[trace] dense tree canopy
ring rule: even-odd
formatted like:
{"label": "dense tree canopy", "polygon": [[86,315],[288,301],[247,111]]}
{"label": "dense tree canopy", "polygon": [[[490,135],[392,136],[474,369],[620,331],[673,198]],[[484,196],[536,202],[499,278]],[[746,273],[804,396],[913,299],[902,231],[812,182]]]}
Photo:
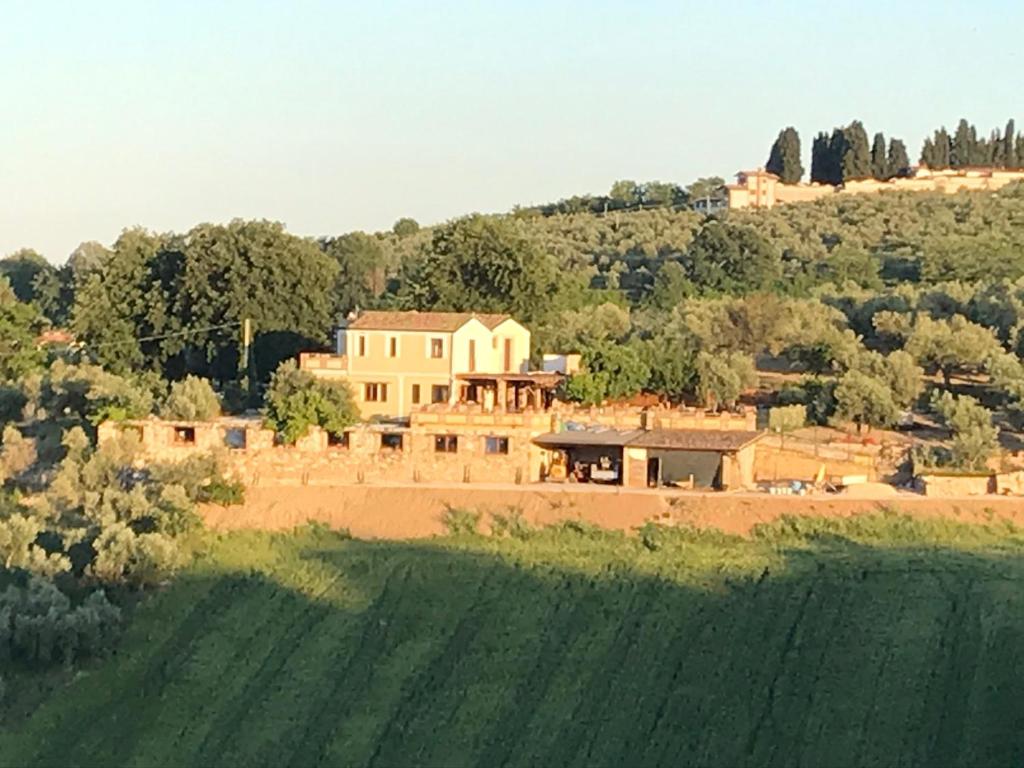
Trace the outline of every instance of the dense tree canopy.
{"label": "dense tree canopy", "polygon": [[803,175],[803,168],[801,160],[801,148],[799,135],[794,127],[787,127],[781,131],[778,137],[772,146],[765,168],[768,171],[777,175],[783,183],[792,184],[798,183]]}

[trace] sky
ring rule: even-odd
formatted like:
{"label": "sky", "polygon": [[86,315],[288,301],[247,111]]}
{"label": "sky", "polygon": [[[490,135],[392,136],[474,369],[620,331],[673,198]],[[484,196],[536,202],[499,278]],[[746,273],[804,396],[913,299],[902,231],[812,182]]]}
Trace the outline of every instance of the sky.
{"label": "sky", "polygon": [[966,116],[986,133],[1013,116],[1024,126],[1024,96],[1020,89],[1024,3],[1002,0],[850,3],[749,1],[711,2],[509,0],[498,2],[363,0],[359,2],[172,0],[61,2],[0,0],[0,256],[28,246],[59,263],[82,241],[112,243],[126,226],[183,232],[198,223],[257,217],[281,221],[295,234],[317,236],[386,229],[405,215],[426,225],[476,211],[490,212],[587,193],[603,194],[617,178],[681,182],[762,165],[777,131],[790,124],[799,129],[807,156],[813,134],[860,118],[869,130],[902,137],[915,159],[925,133]]}

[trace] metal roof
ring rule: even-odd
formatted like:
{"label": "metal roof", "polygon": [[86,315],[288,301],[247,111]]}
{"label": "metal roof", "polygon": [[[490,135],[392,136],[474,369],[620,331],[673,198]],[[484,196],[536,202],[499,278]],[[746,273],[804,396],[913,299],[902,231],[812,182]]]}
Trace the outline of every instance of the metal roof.
{"label": "metal roof", "polygon": [[736,451],[758,440],[763,433],[755,431],[714,430],[702,429],[686,430],[658,429],[643,432],[628,444],[632,446],[658,449],[730,452]]}
{"label": "metal roof", "polygon": [[534,438],[534,442],[541,446],[560,447],[583,446],[610,446],[621,447],[627,445],[631,439],[643,432],[639,429],[629,430],[607,429],[586,429],[547,433]]}
{"label": "metal roof", "polygon": [[733,452],[743,448],[759,439],[763,433],[757,431],[664,429],[648,430],[639,429],[627,430],[589,428],[548,433],[538,436],[533,441],[539,445],[550,447],[596,446],[635,447],[667,450]]}

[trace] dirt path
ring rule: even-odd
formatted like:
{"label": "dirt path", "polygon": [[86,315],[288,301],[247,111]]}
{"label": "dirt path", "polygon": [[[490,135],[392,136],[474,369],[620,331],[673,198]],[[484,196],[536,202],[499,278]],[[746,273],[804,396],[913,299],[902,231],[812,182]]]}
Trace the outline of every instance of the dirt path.
{"label": "dirt path", "polygon": [[894,491],[886,498],[845,498],[838,496],[775,497],[762,493],[708,493],[638,490],[591,486],[513,485],[451,485],[411,484],[383,486],[363,485],[328,487],[260,487],[247,489],[246,503],[239,507],[206,506],[202,512],[208,524],[215,529],[256,528],[284,531],[311,520],[349,529],[355,537],[397,539],[426,537],[443,533],[441,517],[448,506],[491,513],[505,513],[511,508],[519,509],[530,524],[541,525],[568,519],[582,520],[613,529],[629,530],[655,517],[746,535],[755,524],[773,521],[783,515],[848,516],[890,507],[918,517],[944,516],[975,522],[1006,518],[1024,526],[1024,499],[989,496],[958,499],[936,499]]}

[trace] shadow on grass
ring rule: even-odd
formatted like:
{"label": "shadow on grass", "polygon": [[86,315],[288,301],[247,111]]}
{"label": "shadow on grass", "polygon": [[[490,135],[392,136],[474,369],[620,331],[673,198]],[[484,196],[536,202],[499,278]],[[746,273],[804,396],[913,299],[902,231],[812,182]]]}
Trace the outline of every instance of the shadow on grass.
{"label": "shadow on grass", "polygon": [[0,763],[23,765],[570,765],[1020,765],[1024,749],[1024,571],[1019,553],[987,554],[932,547],[876,548],[833,535],[781,552],[760,542],[717,542],[716,548],[750,548],[749,565],[725,573],[684,567],[690,545],[648,552],[633,542],[625,556],[603,541],[549,537],[542,542],[442,541],[415,543],[345,541],[322,531],[274,538],[273,561],[254,553],[251,569],[187,575],[141,610],[116,657],[92,669],[0,739]]}

